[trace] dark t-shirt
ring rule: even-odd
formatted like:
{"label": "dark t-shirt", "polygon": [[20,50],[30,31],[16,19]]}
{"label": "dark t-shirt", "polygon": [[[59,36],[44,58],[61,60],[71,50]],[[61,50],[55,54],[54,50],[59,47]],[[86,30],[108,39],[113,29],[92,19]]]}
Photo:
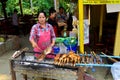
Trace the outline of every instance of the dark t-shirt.
{"label": "dark t-shirt", "polygon": [[56,21],[57,20],[50,19],[49,17],[48,22],[48,23],[52,25],[56,36],[58,36],[58,34],[60,34],[58,29],[58,25]]}
{"label": "dark t-shirt", "polygon": [[57,20],[50,19],[49,17],[48,22],[48,23],[52,25],[54,27],[58,27],[58,25],[56,21]]}

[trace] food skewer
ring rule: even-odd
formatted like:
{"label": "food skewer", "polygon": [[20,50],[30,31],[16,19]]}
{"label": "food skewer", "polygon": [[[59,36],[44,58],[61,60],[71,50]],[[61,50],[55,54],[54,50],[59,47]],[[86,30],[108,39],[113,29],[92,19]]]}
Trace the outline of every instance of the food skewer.
{"label": "food skewer", "polygon": [[107,57],[114,62],[119,62],[117,60],[110,57],[102,52],[101,53]]}

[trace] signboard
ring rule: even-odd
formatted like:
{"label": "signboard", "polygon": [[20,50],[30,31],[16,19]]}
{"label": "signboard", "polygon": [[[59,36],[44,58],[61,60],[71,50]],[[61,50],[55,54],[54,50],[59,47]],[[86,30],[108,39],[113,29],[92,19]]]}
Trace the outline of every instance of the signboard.
{"label": "signboard", "polygon": [[89,23],[88,19],[84,19],[84,44],[89,44],[89,26],[88,21]]}
{"label": "signboard", "polygon": [[[89,44],[89,20],[88,19],[85,19],[83,20],[84,23],[83,25],[84,26],[84,44]],[[78,34],[78,45],[79,45],[80,41],[79,39],[80,39],[79,36],[80,36],[80,34]],[[78,33],[81,33],[79,32],[80,31],[78,26]],[[79,25],[78,25],[79,26]]]}
{"label": "signboard", "polygon": [[120,4],[107,4],[107,8],[106,6],[107,10],[107,13],[120,12]]}
{"label": "signboard", "polygon": [[96,4],[94,5],[99,4],[120,4],[120,0],[83,0],[83,4]]}

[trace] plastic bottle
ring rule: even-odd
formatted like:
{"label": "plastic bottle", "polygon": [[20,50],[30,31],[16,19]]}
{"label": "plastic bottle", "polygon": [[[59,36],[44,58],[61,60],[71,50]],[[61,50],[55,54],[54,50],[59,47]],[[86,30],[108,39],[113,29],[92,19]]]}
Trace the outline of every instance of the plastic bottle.
{"label": "plastic bottle", "polygon": [[62,54],[63,53],[67,53],[67,47],[62,43],[59,44],[60,51],[58,52]]}
{"label": "plastic bottle", "polygon": [[67,32],[66,28],[64,28],[63,33],[63,37],[67,37]]}
{"label": "plastic bottle", "polygon": [[76,37],[77,39],[77,32],[78,32],[77,28],[73,27],[72,31],[70,31],[69,36],[72,37]]}

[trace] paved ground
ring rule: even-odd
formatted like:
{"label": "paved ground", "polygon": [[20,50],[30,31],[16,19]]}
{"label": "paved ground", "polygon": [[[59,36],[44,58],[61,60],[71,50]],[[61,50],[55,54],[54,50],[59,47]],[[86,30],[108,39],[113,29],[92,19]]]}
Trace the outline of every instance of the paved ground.
{"label": "paved ground", "polygon": [[[9,59],[11,56],[16,50],[12,50],[8,52],[7,52],[0,56],[0,80],[11,80],[10,70],[9,63]],[[95,80],[113,80],[111,75],[110,73],[107,77],[107,79],[104,79],[107,69],[108,68],[105,68],[101,67],[103,68],[99,67],[95,67],[96,71],[95,69],[95,72],[92,72],[91,69],[88,69],[88,73],[89,73],[95,78],[97,79]],[[30,44],[28,40],[28,36],[24,37],[22,37],[21,40],[21,44],[22,48],[26,47],[30,47],[28,48],[32,49]],[[17,76],[17,80],[23,80],[21,74],[18,73]]]}

